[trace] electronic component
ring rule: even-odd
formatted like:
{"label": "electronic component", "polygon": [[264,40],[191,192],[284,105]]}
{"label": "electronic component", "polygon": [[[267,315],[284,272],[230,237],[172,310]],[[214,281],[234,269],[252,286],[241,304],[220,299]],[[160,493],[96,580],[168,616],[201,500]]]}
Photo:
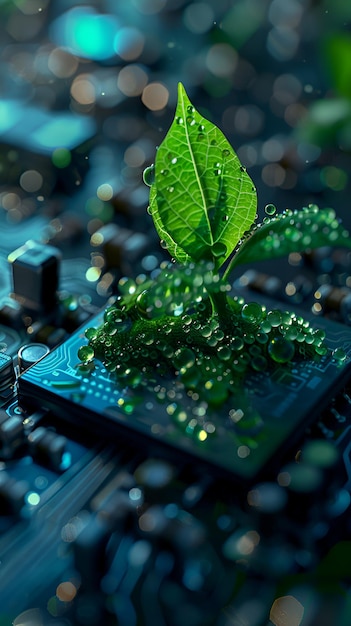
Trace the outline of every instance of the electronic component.
{"label": "electronic component", "polygon": [[1,515],[14,515],[19,513],[25,502],[25,495],[28,489],[28,487],[26,483],[22,481],[18,481],[10,476],[7,472],[3,471],[0,474],[0,507]]}
{"label": "electronic component", "polygon": [[45,344],[39,343],[33,343],[22,346],[18,352],[18,363],[20,372],[22,372],[31,366],[42,358],[49,353],[49,348]]}
{"label": "electronic component", "polygon": [[92,245],[102,250],[107,268],[123,268],[126,262],[131,263],[135,262],[146,251],[150,244],[149,238],[145,234],[120,227],[115,224],[109,224],[100,228],[92,235],[91,240]]}
{"label": "electronic component", "polygon": [[9,255],[8,259],[12,266],[14,298],[26,309],[39,313],[44,314],[52,310],[56,303],[56,292],[58,288],[60,253],[56,248],[38,243],[32,240],[28,240],[27,243],[14,251]]}
{"label": "electronic component", "polygon": [[38,460],[38,462],[56,469],[60,469],[67,441],[65,437],[58,435],[54,432],[44,428],[45,427],[39,427],[31,432],[28,438],[29,448],[32,456]]}
{"label": "electronic component", "polygon": [[11,388],[15,381],[15,374],[13,362],[12,358],[8,355],[0,351],[0,397],[5,398],[11,393]]}
{"label": "electronic component", "polygon": [[[167,451],[190,456],[241,479],[251,479],[271,461],[308,423],[312,422],[325,403],[336,393],[350,369],[348,361],[339,366],[326,356],[317,361],[284,363],[272,372],[262,372],[249,376],[245,382],[242,397],[238,399],[237,406],[224,406],[221,412],[208,410],[201,429],[198,420],[193,419],[197,414],[197,407],[191,404],[187,395],[176,404],[166,399],[176,395],[176,390],[164,389],[164,402],[152,391],[124,388],[113,380],[100,362],[81,365],[76,354],[84,336],[84,327],[22,375],[19,380],[19,395],[22,406],[43,406],[54,410],[57,415],[73,424],[92,428],[104,438],[114,432],[117,440],[120,435],[137,437],[144,447],[153,440],[165,446]],[[322,327],[326,329],[331,347],[343,346],[350,351],[351,333],[339,325],[323,320]],[[89,326],[97,326],[101,320],[100,315],[89,322]],[[179,414],[189,417],[177,421]]]}

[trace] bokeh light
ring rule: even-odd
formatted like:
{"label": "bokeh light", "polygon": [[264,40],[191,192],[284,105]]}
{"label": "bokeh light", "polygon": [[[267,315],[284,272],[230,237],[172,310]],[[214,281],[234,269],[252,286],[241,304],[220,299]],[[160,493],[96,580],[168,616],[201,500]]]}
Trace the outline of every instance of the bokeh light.
{"label": "bokeh light", "polygon": [[146,107],[153,111],[157,111],[161,110],[166,107],[169,97],[169,92],[165,85],[161,83],[156,82],[150,83],[143,89],[142,96],[142,101]]}

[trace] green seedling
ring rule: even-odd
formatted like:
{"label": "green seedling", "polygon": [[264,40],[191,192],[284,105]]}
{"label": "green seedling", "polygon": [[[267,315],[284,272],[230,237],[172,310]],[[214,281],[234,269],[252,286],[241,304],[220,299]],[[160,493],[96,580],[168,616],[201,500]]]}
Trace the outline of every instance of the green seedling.
{"label": "green seedling", "polygon": [[205,407],[220,406],[229,399],[241,397],[242,382],[247,373],[266,372],[283,363],[288,367],[296,359],[332,358],[340,363],[347,357],[339,348],[331,355],[325,343],[325,334],[294,313],[268,309],[257,302],[247,302],[232,293],[229,278],[233,269],[240,264],[275,258],[317,247],[333,245],[351,247],[349,235],[337,219],[332,209],[321,209],[312,204],[298,211],[286,210],[279,215],[273,205],[266,206],[266,216],[260,224],[257,220],[257,196],[254,184],[222,132],[198,112],[189,100],[183,85],[179,83],[178,102],[174,120],[156,155],[155,164],[145,170],[144,181],[150,188],[149,210],[164,248],[168,250],[173,261],[162,263],[156,276],[151,279],[144,276],[120,280],[120,297],[105,311],[103,324],[98,328],[91,328],[86,331],[88,344],[80,348],[78,355],[84,366],[92,362],[95,357],[103,362],[108,371],[130,388],[152,384],[159,390],[159,378],[172,379],[189,394],[200,399]]}

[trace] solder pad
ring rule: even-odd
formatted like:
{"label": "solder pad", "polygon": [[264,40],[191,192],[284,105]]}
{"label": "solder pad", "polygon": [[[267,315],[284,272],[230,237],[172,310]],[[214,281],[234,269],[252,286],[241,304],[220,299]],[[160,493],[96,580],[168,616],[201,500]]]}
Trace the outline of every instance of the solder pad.
{"label": "solder pad", "polygon": [[[342,347],[348,355],[344,363],[337,365],[329,355],[316,361],[293,362],[275,367],[275,371],[253,374],[245,382],[242,394],[223,407],[205,411],[202,401],[194,402],[171,382],[159,382],[152,391],[146,387],[131,389],[117,384],[99,361],[82,370],[77,354],[78,349],[85,341],[83,327],[19,377],[19,399],[22,406],[47,407],[59,418],[95,431],[102,439],[122,436],[132,439],[144,449],[156,442],[160,449],[202,462],[241,480],[251,480],[320,414],[348,377],[350,369],[351,343],[351,330],[327,320],[318,319],[318,326],[327,332],[327,344],[331,349]],[[102,314],[89,321],[88,327],[100,325]]]}

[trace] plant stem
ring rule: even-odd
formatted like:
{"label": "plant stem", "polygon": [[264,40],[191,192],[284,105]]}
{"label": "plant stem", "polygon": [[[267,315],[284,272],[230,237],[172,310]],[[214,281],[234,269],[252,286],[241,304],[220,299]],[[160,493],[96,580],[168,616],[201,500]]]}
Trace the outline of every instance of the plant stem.
{"label": "plant stem", "polygon": [[220,325],[222,328],[226,328],[228,325],[230,317],[229,314],[227,302],[227,297],[225,291],[219,291],[217,292],[213,292],[209,293],[210,301],[211,299],[212,309],[213,313],[217,314]]}
{"label": "plant stem", "polygon": [[237,255],[235,254],[234,253],[230,260],[225,271],[224,272],[222,278],[223,282],[225,282],[228,278],[233,269],[235,268],[237,259]]}

